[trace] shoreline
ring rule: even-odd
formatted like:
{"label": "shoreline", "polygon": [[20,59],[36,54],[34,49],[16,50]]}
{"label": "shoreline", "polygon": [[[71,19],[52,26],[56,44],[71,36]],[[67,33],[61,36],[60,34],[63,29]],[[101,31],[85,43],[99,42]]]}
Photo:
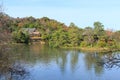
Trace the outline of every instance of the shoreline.
{"label": "shoreline", "polygon": [[95,52],[110,52],[119,51],[119,49],[115,49],[105,48],[97,48],[93,47],[91,48],[81,48],[82,51],[86,51]]}
{"label": "shoreline", "polygon": [[103,48],[95,47],[61,47],[64,49],[78,49],[79,50],[89,52],[87,51],[92,52],[111,52],[120,51],[120,49],[117,48],[115,49],[116,48],[112,49],[104,47]]}
{"label": "shoreline", "polygon": [[[83,51],[88,52],[88,51],[91,52],[111,52],[120,51],[120,48],[115,48],[113,49],[105,47],[59,47],[62,49],[74,49]],[[20,43],[7,43],[3,44],[0,44],[0,46],[7,45],[23,45]],[[32,44],[26,44],[29,45],[34,45]]]}

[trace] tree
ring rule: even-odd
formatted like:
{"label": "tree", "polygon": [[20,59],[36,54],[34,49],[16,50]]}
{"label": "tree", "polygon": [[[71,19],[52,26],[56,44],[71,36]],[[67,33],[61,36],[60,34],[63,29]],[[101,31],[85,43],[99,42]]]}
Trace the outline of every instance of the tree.
{"label": "tree", "polygon": [[13,32],[13,40],[14,38],[15,42],[20,43],[24,43],[28,44],[30,39],[29,34],[27,32],[23,32],[21,30]]}
{"label": "tree", "polygon": [[77,27],[72,21],[69,26],[70,27]]}
{"label": "tree", "polygon": [[86,27],[84,30],[83,35],[84,39],[84,43],[83,41],[81,45],[85,44],[85,43],[90,46],[93,46],[94,40],[94,33],[92,28],[90,27]]}
{"label": "tree", "polygon": [[73,23],[71,23],[68,30],[68,35],[69,43],[69,47],[76,47],[80,45],[82,38],[82,33],[81,35],[82,29],[80,29]]}
{"label": "tree", "polygon": [[0,14],[4,12],[3,3],[3,1],[1,1],[0,6]]}
{"label": "tree", "polygon": [[65,47],[66,47],[66,46],[68,42],[68,35],[66,31],[61,28],[61,29],[58,30],[54,32],[50,35],[49,42],[49,46],[52,47],[62,47],[60,46]]}
{"label": "tree", "polygon": [[120,40],[120,31],[117,31],[113,33],[113,37],[118,43]]}
{"label": "tree", "polygon": [[1,44],[5,43],[10,42],[11,38],[11,35],[9,30],[11,25],[11,21],[9,16],[8,15],[4,13],[4,10],[3,1],[0,1],[0,43],[3,43]]}
{"label": "tree", "polygon": [[[3,13],[3,2],[1,2],[0,5],[0,27],[2,26],[1,19],[2,21],[1,17],[2,19]],[[0,28],[0,30],[1,30],[1,29]]]}
{"label": "tree", "polygon": [[100,37],[101,36],[104,34],[104,25],[100,22],[94,22],[94,34],[95,34]]}
{"label": "tree", "polygon": [[120,48],[120,31],[117,31],[113,33],[113,39],[116,43],[117,47]]}

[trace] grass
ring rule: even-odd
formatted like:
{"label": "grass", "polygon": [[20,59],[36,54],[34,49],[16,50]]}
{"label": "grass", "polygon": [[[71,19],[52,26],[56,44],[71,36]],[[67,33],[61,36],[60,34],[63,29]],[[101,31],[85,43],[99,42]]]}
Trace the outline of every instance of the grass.
{"label": "grass", "polygon": [[77,49],[82,51],[86,51],[89,52],[87,51],[92,52],[108,52],[119,51],[120,49],[120,48],[115,48],[103,47],[93,47],[87,46],[89,47],[63,47],[61,48],[70,49]]}

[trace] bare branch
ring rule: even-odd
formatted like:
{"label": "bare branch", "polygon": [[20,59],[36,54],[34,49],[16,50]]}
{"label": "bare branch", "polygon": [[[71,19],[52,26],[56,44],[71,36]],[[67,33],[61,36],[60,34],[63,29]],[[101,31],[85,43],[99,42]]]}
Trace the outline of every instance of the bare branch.
{"label": "bare branch", "polygon": [[3,9],[4,4],[3,6],[3,0],[1,0],[0,3],[0,13],[3,13],[4,11],[4,7]]}
{"label": "bare branch", "polygon": [[120,68],[120,55],[116,54],[112,54],[114,55],[108,55],[103,58],[103,62],[105,67],[107,68],[111,68],[115,67]]}

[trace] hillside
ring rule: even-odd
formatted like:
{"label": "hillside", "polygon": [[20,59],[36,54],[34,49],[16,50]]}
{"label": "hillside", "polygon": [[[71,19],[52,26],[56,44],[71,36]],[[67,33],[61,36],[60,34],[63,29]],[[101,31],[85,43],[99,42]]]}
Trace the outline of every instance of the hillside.
{"label": "hillside", "polygon": [[27,33],[25,33],[21,30],[24,28],[28,28],[31,29],[35,28],[40,34],[40,39],[50,46],[51,47],[74,47],[72,48],[86,47],[90,48],[91,47],[104,48],[115,49],[117,48],[118,50],[120,43],[120,31],[118,30],[119,31],[106,30],[104,29],[104,25],[100,22],[98,21],[93,23],[94,27],[95,28],[89,27],[90,26],[84,28],[84,29],[77,27],[74,23],[70,23],[70,24],[71,25],[67,26],[63,23],[57,21],[53,19],[49,19],[48,17],[39,18],[35,18],[31,16],[30,17],[20,18],[19,17],[17,18],[10,17],[9,15],[4,14],[0,14],[0,32],[1,30],[0,39],[1,44],[4,40],[4,42],[10,41],[20,43],[28,43],[30,42],[29,37],[31,36]]}

